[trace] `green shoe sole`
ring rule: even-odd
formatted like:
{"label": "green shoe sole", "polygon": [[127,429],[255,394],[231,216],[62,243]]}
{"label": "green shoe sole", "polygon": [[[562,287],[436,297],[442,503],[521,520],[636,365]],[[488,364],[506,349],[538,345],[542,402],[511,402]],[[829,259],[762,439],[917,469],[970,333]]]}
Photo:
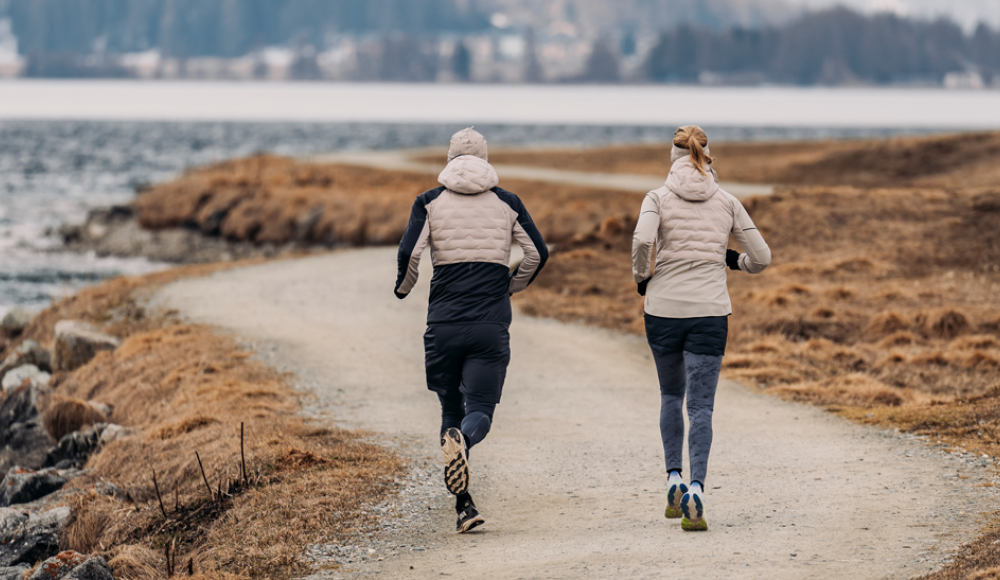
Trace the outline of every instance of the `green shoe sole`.
{"label": "green shoe sole", "polygon": [[682,509],[678,508],[673,508],[668,506],[665,511],[665,517],[669,519],[674,519],[683,517]]}
{"label": "green shoe sole", "polygon": [[697,521],[693,522],[687,518],[683,518],[681,524],[682,530],[687,531],[707,531],[708,528],[706,519],[701,519]]}

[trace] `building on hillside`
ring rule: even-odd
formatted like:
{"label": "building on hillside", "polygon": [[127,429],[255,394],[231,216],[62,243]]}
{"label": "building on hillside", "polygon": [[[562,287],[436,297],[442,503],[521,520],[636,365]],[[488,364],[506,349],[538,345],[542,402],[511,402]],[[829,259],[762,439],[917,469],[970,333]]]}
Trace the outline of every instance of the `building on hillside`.
{"label": "building on hillside", "polygon": [[21,76],[25,67],[25,61],[18,52],[18,41],[12,30],[12,25],[10,19],[3,17],[0,21],[0,78],[12,78]]}
{"label": "building on hillside", "polygon": [[958,71],[947,73],[944,77],[943,84],[946,89],[959,90],[979,90],[985,88],[986,84],[981,74],[977,71]]}

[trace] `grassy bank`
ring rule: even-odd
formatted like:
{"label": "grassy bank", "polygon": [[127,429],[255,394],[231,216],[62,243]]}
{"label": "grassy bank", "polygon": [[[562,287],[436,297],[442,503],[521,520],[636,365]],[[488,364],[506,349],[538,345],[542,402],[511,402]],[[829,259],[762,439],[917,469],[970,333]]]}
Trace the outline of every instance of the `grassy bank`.
{"label": "grassy bank", "polygon": [[[167,551],[177,575],[192,570],[203,577],[291,578],[308,571],[299,557],[307,544],[345,541],[374,529],[374,518],[364,507],[393,493],[393,477],[403,468],[399,460],[348,431],[311,424],[298,414],[301,394],[293,390],[288,378],[252,358],[252,353],[203,326],[180,323],[169,314],[148,312],[142,305],[145,295],[178,277],[208,274],[216,266],[177,269],[140,278],[118,279],[83,291],[41,313],[23,335],[47,344],[58,319],[87,320],[124,339],[118,350],[102,353],[85,366],[71,373],[56,373],[51,383],[56,399],[77,398],[114,404],[113,420],[137,432],[103,447],[86,465],[92,472],[69,483],[80,488],[99,481],[113,482],[124,494],[116,499],[90,493],[71,499],[75,517],[63,536],[62,548],[105,556],[118,578],[153,579],[168,577]],[[240,424],[245,423],[246,482],[242,472]],[[205,467],[203,477],[195,452]]]}
{"label": "grassy bank", "polygon": [[[1000,167],[995,163],[1000,151],[1000,133],[982,133],[924,137],[903,137],[883,140],[768,143],[720,143],[712,145],[712,153],[718,160],[716,167],[724,181],[788,185],[882,187],[927,187],[948,189],[959,187],[993,187],[1000,179]],[[490,160],[498,164],[529,165],[580,171],[666,175],[670,168],[670,145],[657,144],[593,149],[571,149],[519,152],[496,152]]]}
{"label": "grassy bank", "polygon": [[[196,228],[207,234],[237,241],[280,244],[295,242],[312,245],[349,246],[396,244],[404,232],[412,203],[417,195],[438,185],[434,176],[349,166],[300,163],[287,158],[263,155],[220,163],[191,171],[177,180],[156,186],[140,195],[135,204],[140,224],[147,229]],[[530,208],[533,218],[551,243],[561,243],[592,231],[608,215],[628,216],[642,199],[641,193],[633,194],[512,180],[504,182],[503,186],[518,193]]]}

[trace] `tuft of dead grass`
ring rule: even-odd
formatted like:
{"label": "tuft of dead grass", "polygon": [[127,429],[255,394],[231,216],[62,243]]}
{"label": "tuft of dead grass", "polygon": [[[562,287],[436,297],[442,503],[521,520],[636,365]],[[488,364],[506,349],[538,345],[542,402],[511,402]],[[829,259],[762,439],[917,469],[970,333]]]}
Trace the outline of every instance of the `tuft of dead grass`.
{"label": "tuft of dead grass", "polygon": [[830,378],[822,381],[801,383],[776,387],[772,392],[797,401],[823,405],[847,405],[859,407],[876,407],[880,406],[897,407],[906,404],[927,404],[934,399],[913,389],[895,388],[879,381],[866,374],[858,373],[851,373],[845,376]]}
{"label": "tuft of dead grass", "polygon": [[65,435],[108,420],[104,413],[87,402],[79,399],[59,397],[46,408],[41,417],[43,427],[50,436],[56,441],[60,441]]}
{"label": "tuft of dead grass", "polygon": [[873,339],[879,339],[890,335],[898,338],[904,336],[900,331],[908,330],[912,323],[896,311],[888,311],[882,312],[871,318],[866,328],[866,335]]}
{"label": "tuft of dead grass", "polygon": [[955,309],[947,309],[928,316],[919,316],[918,320],[926,324],[926,328],[925,333],[932,338],[947,339],[951,339],[970,331],[971,325],[965,314]]}
{"label": "tuft of dead grass", "polygon": [[199,413],[192,416],[183,418],[171,423],[169,423],[152,431],[151,435],[160,439],[169,439],[186,434],[201,428],[220,423],[218,419]]}

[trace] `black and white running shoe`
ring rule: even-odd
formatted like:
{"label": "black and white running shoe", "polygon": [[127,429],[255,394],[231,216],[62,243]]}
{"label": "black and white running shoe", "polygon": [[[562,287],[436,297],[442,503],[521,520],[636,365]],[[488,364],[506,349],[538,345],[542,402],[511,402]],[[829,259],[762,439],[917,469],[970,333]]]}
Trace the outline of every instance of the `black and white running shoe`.
{"label": "black and white running shoe", "polygon": [[476,528],[485,523],[485,521],[478,511],[471,497],[467,495],[467,499],[463,502],[460,501],[460,505],[457,509],[458,512],[456,529],[458,533],[466,533]]}
{"label": "black and white running shoe", "polygon": [[458,428],[449,428],[444,433],[441,440],[442,451],[445,457],[445,471],[444,475],[446,488],[453,494],[460,495],[468,491],[469,481],[468,457],[464,437]]}

